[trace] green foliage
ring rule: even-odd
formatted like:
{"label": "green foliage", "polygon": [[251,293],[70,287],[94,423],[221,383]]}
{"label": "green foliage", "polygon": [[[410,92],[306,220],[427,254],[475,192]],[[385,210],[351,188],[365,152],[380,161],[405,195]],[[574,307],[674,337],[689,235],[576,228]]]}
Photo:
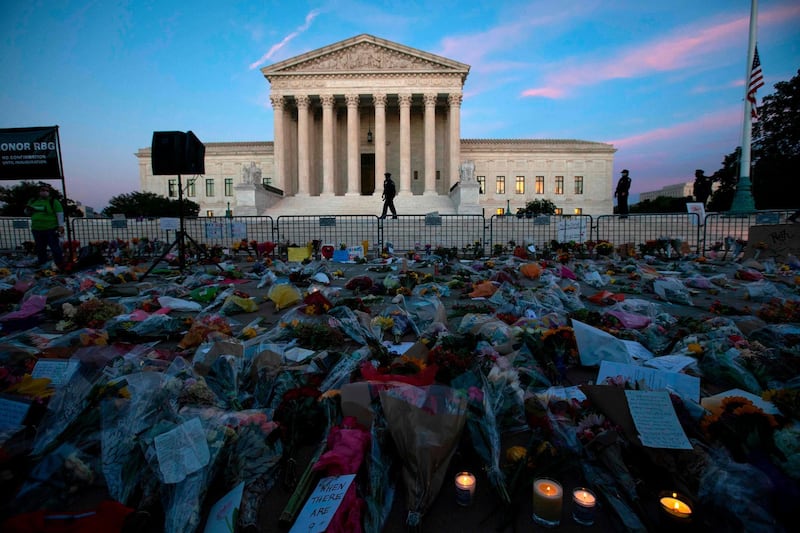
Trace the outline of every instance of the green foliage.
{"label": "green foliage", "polygon": [[[130,218],[142,216],[147,217],[173,217],[178,215],[180,204],[178,200],[167,198],[151,192],[145,192],[135,191],[135,192],[119,195],[111,198],[108,206],[102,212],[104,216],[110,217],[116,214],[122,214]],[[197,203],[183,198],[183,213],[185,217],[197,217],[200,207]]]}
{"label": "green foliage", "polygon": [[686,203],[693,200],[691,197],[683,197],[679,198],[663,196],[659,196],[652,200],[648,199],[630,206],[630,213],[678,213],[686,211]]}
{"label": "green foliage", "polygon": [[83,217],[75,202],[69,199],[65,203],[61,191],[44,182],[36,182],[24,181],[11,187],[6,187],[0,186],[0,216],[19,217],[27,217],[24,211],[28,201],[33,198],[38,198],[40,186],[45,185],[51,186],[51,198],[57,200],[61,203],[67,217],[74,218]]}
{"label": "green foliage", "polygon": [[518,210],[516,214],[529,214],[534,216],[543,215],[553,215],[556,211],[557,207],[553,202],[548,199],[538,199],[527,202],[525,207]]}

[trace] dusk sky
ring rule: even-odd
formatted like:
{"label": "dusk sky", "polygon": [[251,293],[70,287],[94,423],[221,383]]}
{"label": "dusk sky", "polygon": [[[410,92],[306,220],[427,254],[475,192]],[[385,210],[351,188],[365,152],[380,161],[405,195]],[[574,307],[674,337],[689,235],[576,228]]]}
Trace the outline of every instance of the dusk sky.
{"label": "dusk sky", "polygon": [[[259,68],[364,33],[450,58],[472,66],[464,88],[461,122],[461,138],[576,139],[611,143],[616,147],[614,185],[622,168],[630,169],[633,194],[692,179],[697,167],[711,175],[741,142],[750,0],[640,0],[484,1],[329,1],[325,2],[165,0],[29,1],[9,0],[0,7],[0,128],[58,125],[68,196],[100,211],[112,196],[139,190],[137,150],[150,145],[153,131],[190,129],[204,142],[273,140],[273,113],[268,99],[269,87]],[[774,83],[791,79],[800,69],[800,3],[796,0],[763,0],[759,2],[758,47],[766,84],[758,93],[758,101],[774,91]]]}

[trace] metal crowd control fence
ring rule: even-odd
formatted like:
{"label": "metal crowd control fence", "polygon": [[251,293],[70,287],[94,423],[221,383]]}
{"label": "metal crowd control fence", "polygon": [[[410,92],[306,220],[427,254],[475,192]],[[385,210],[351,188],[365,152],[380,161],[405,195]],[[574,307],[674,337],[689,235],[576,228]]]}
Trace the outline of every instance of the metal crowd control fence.
{"label": "metal crowd control fence", "polygon": [[554,240],[561,242],[583,242],[591,239],[593,223],[591,215],[540,215],[536,216],[500,215],[492,215],[489,234],[490,253],[501,248],[505,251],[510,251],[514,246],[519,245],[525,247],[533,243],[539,249]]}
{"label": "metal crowd control fence", "polygon": [[616,246],[626,244],[632,244],[636,246],[663,239],[676,240],[687,243],[692,251],[700,251],[701,226],[698,214],[694,213],[644,213],[642,214],[630,214],[626,219],[616,215],[602,215],[597,217],[596,221],[595,240],[607,240]]}
{"label": "metal crowd control fence", "polygon": [[278,243],[296,246],[303,246],[315,240],[319,240],[321,245],[333,245],[337,250],[341,245],[352,246],[357,246],[367,242],[365,252],[381,245],[379,221],[375,215],[299,215],[297,216],[278,216],[275,234]]}
{"label": "metal crowd control fence", "polygon": [[[282,216],[275,220],[268,216],[205,217],[184,219],[185,233],[198,243],[227,247],[240,240],[302,245],[315,240],[338,247],[343,243],[350,246],[366,243],[373,253],[389,244],[398,252],[428,247],[457,248],[461,255],[492,254],[498,250],[509,251],[510,244],[543,246],[553,240],[561,242],[567,241],[606,240],[616,245],[632,243],[636,246],[661,239],[680,240],[687,243],[692,251],[703,253],[718,247],[730,238],[748,241],[750,226],[785,223],[793,211],[771,210],[742,214],[710,213],[701,221],[696,213],[630,214],[627,219],[614,215],[603,215],[593,218],[588,215],[553,215],[536,217],[493,215],[488,224],[482,215],[399,215],[397,219],[379,220],[375,215],[344,215]],[[72,237],[82,246],[91,242],[119,240],[131,242],[145,238],[166,245],[174,241],[175,229],[163,229],[160,218],[98,219],[74,218],[70,220]],[[23,250],[25,242],[32,242],[29,217],[0,217],[0,250],[7,252]]]}
{"label": "metal crowd control fence", "polygon": [[30,228],[30,219],[26,217],[22,218],[12,217],[0,217],[0,250],[8,252],[23,249],[23,243],[27,241],[33,242],[32,232]]}
{"label": "metal crowd control fence", "polygon": [[455,249],[457,254],[464,254],[478,242],[482,248],[485,242],[485,218],[481,215],[467,215],[429,214],[427,215],[399,215],[397,219],[383,219],[381,225],[383,241],[382,245],[387,247],[391,244],[393,250],[401,252],[429,248],[434,250],[438,248]]}
{"label": "metal crowd control fence", "polygon": [[743,214],[711,213],[706,215],[703,228],[703,252],[724,247],[726,239],[737,239],[746,242],[749,238],[749,228],[754,225],[761,225],[786,223],[793,211],[770,210],[772,211],[761,211]]}

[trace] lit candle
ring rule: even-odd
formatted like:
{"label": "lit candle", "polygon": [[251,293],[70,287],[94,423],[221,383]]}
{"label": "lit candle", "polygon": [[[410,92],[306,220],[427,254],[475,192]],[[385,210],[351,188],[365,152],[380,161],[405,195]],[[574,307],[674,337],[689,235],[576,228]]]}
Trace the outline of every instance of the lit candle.
{"label": "lit candle", "polygon": [[579,524],[588,526],[594,524],[596,504],[596,498],[593,492],[585,488],[580,487],[573,490],[573,519]]}
{"label": "lit candle", "polygon": [[455,478],[455,482],[456,500],[459,505],[468,506],[473,503],[476,486],[476,479],[474,475],[465,471],[457,474]]}
{"label": "lit candle", "polygon": [[555,527],[559,525],[562,510],[563,494],[562,486],[557,482],[551,479],[545,478],[537,478],[533,484],[533,520],[538,524],[547,527]]}
{"label": "lit candle", "polygon": [[667,513],[670,518],[682,521],[690,521],[692,514],[692,509],[685,497],[677,493],[674,492],[670,493],[662,493],[659,502],[663,512]]}

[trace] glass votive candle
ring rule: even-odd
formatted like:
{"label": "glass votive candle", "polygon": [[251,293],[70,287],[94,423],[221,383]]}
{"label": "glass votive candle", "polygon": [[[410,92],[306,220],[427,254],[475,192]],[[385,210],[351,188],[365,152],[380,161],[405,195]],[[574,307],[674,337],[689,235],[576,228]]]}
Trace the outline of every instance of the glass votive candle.
{"label": "glass votive candle", "polygon": [[554,480],[547,478],[536,478],[533,483],[533,521],[538,524],[545,527],[557,527],[560,523],[563,501],[563,490],[561,485]]}
{"label": "glass votive candle", "polygon": [[595,518],[597,500],[595,495],[591,490],[581,487],[573,489],[573,520],[579,524],[587,526],[593,525]]}
{"label": "glass votive candle", "polygon": [[462,506],[469,506],[473,504],[476,486],[476,479],[474,475],[469,472],[464,471],[458,473],[455,478],[455,482],[456,502]]}
{"label": "glass votive candle", "polygon": [[688,497],[676,492],[664,491],[659,496],[659,500],[661,515],[667,522],[687,524],[691,523],[693,511],[691,503]]}

